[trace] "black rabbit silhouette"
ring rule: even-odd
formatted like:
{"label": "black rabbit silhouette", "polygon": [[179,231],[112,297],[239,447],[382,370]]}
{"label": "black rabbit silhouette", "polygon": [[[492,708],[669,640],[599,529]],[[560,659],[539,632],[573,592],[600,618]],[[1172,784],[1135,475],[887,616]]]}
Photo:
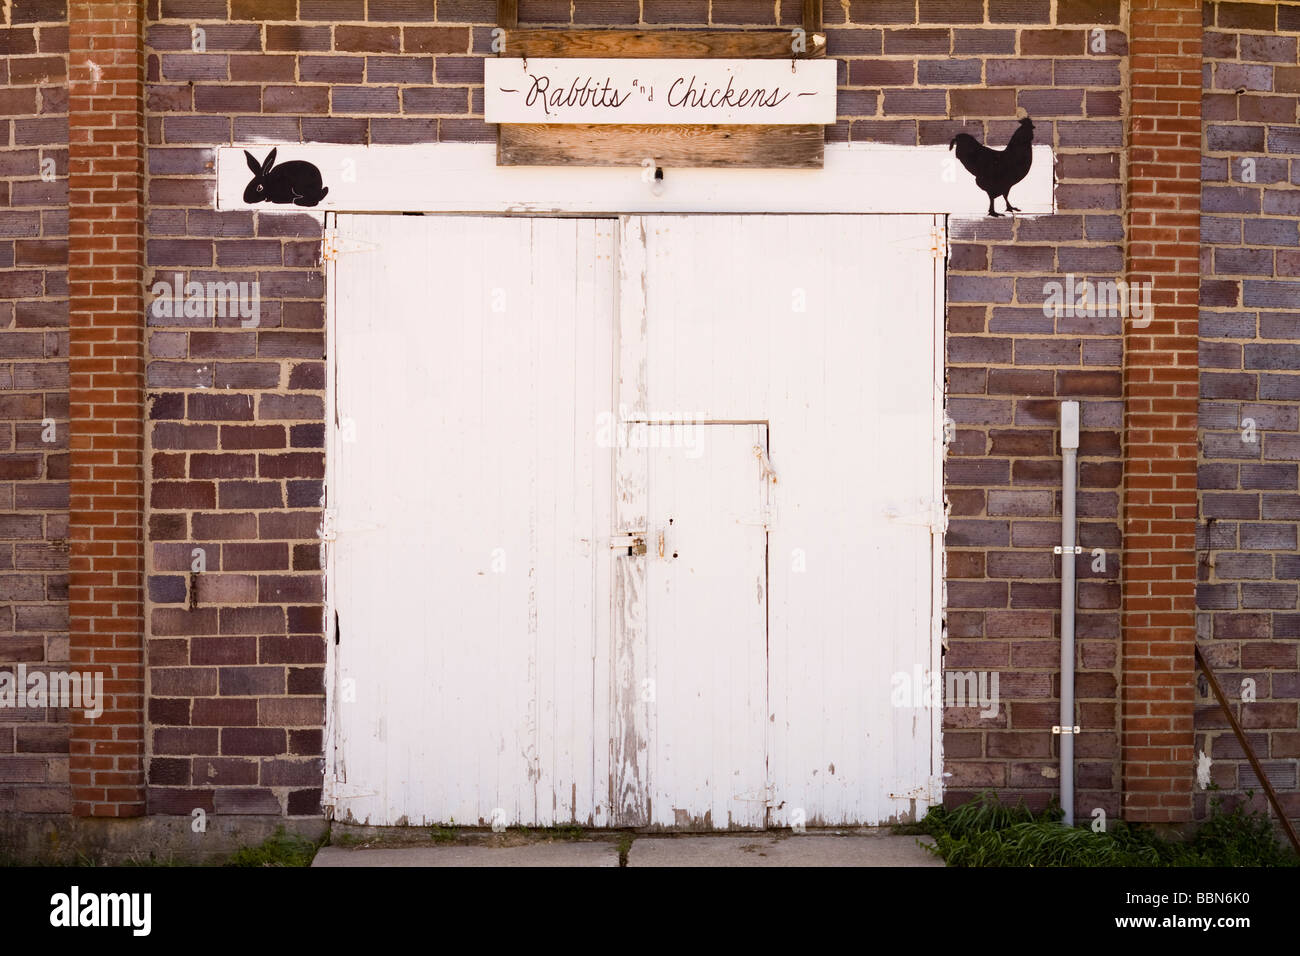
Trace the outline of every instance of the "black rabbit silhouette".
{"label": "black rabbit silhouette", "polygon": [[306,207],[315,206],[330,190],[323,186],[320,170],[313,164],[305,161],[290,161],[272,169],[278,150],[273,148],[261,165],[250,153],[245,150],[246,163],[255,175],[244,191],[244,202],[250,204],[268,201],[274,204],[293,204]]}

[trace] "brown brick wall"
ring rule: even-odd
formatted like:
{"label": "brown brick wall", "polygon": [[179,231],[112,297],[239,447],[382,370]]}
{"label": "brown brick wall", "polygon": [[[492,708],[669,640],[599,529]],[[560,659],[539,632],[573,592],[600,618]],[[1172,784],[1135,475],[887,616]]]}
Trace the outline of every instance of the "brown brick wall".
{"label": "brown brick wall", "polygon": [[[1077,814],[1121,814],[1120,708],[1170,704],[1166,739],[1155,806],[1177,817],[1190,794],[1191,763],[1178,748],[1190,737],[1190,578],[1185,577],[1189,453],[1176,455],[1165,498],[1134,477],[1158,472],[1151,445],[1186,446],[1196,369],[1186,361],[1197,320],[1184,286],[1195,191],[1141,190],[1125,180],[1128,123],[1126,81],[1155,48],[1130,49],[1130,10],[1118,0],[855,0],[825,5],[829,52],[841,60],[840,118],[828,140],[944,145],[960,130],[1000,147],[1026,112],[1056,155],[1056,215],[951,222],[947,304],[948,496],[947,668],[999,672],[1001,707],[993,719],[956,707],[945,714],[946,787],[950,804],[991,786],[1041,807],[1055,796],[1059,631],[1059,401],[1076,398],[1084,406],[1079,478]],[[258,282],[262,307],[256,326],[232,316],[145,316],[147,778],[150,813],[319,813],[325,648],[319,537],[324,451],[324,295],[318,214],[213,210],[213,147],[232,142],[401,143],[492,140],[482,116],[482,58],[490,49],[495,0],[409,0],[149,0],[144,11],[144,289],[158,282]],[[1292,292],[1294,227],[1296,97],[1293,4],[1208,4],[1201,358],[1200,626],[1230,684],[1255,676],[1261,701],[1242,710],[1276,781],[1295,797],[1297,676],[1293,557],[1300,510],[1291,515],[1300,394],[1291,395]],[[0,511],[1,577],[22,599],[0,596],[0,661],[60,660],[62,567],[51,543],[66,534],[63,504],[40,496],[66,494],[63,444],[37,451],[21,435],[65,402],[61,263],[41,261],[38,291],[20,255],[57,253],[19,241],[63,239],[62,197],[33,184],[29,151],[51,149],[63,176],[57,81],[22,83],[23,61],[58,54],[61,5],[13,0],[0,97],[37,85],[35,111],[10,119],[0,165],[0,188],[46,211],[0,222],[0,320],[0,347],[11,442],[0,458],[14,513]],[[793,28],[802,18],[796,0],[520,0],[525,25]],[[0,809],[66,809],[58,758],[23,759],[24,745],[67,752],[58,723],[0,717]],[[1043,314],[1048,281],[1122,278],[1139,266],[1174,307],[1141,333],[1116,318]],[[1232,740],[1202,698],[1195,744],[1213,755],[1215,780],[1226,787],[1251,785]],[[1170,633],[1160,667],[1141,666],[1137,645],[1147,626]],[[1240,457],[1239,424],[1246,404],[1259,422],[1257,454]],[[1167,99],[1142,81],[1142,102],[1195,110],[1195,97]],[[1146,438],[1143,414],[1166,415],[1172,435]],[[1240,157],[1257,158],[1258,182],[1240,183]],[[1121,645],[1121,564],[1131,634]],[[1153,534],[1121,540],[1121,516]],[[1143,677],[1121,681],[1123,654]],[[1137,453],[1125,480],[1123,440]],[[194,549],[203,549],[207,571],[193,573]],[[1125,239],[1125,216],[1146,233]],[[1159,686],[1163,701],[1129,691]],[[1182,61],[1158,69],[1195,73]]]}
{"label": "brown brick wall", "polygon": [[[1300,4],[1208,3],[1204,5],[1203,158],[1200,351],[1201,377],[1197,626],[1203,648],[1289,816],[1300,820],[1300,672],[1300,608],[1297,604],[1300,573],[1297,534],[1300,529],[1300,343],[1300,82]],[[1227,795],[1253,790],[1258,806],[1265,802],[1254,774],[1219,707],[1202,681],[1196,699],[1196,751],[1211,758],[1210,780]],[[1255,682],[1255,702],[1243,701],[1243,681]],[[1197,813],[1204,815],[1211,792],[1196,795]]]}
{"label": "brown brick wall", "polygon": [[[68,154],[67,19],[63,3],[13,0],[0,27],[0,668],[66,668],[70,659],[67,600],[68,534],[68,257],[67,176]],[[0,709],[0,811],[67,812],[71,806],[68,776],[69,729],[65,712],[25,707],[19,710]]]}
{"label": "brown brick wall", "polygon": [[1125,424],[1122,759],[1125,819],[1155,822],[1184,822],[1191,816],[1196,494],[1195,466],[1197,362],[1196,351],[1199,232],[1199,80],[1201,41],[1199,0],[1131,0],[1131,45],[1130,131],[1126,267],[1135,280],[1152,282],[1153,317],[1148,327],[1127,326],[1124,372]]}
{"label": "brown brick wall", "polygon": [[69,325],[70,510],[69,611],[71,661],[78,671],[103,675],[103,713],[92,722],[77,708],[72,713],[70,760],[73,812],[85,816],[141,816],[145,811],[144,789],[143,444],[143,332],[141,327],[143,262],[143,57],[140,50],[143,4],[129,0],[108,5],[90,0],[74,0],[69,6]]}
{"label": "brown brick wall", "polygon": [[[1012,111],[1018,108],[1033,116],[1036,142],[1051,144],[1057,159],[1057,215],[953,222],[948,279],[947,364],[949,413],[957,428],[948,450],[947,491],[952,510],[948,538],[948,670],[999,671],[1002,705],[996,717],[982,718],[975,708],[949,708],[944,739],[947,801],[958,804],[991,787],[1040,808],[1058,796],[1057,747],[1050,728],[1059,722],[1060,557],[1051,552],[1060,539],[1059,402],[1077,399],[1083,408],[1078,483],[1078,555],[1077,676],[1076,808],[1083,820],[1098,806],[1113,816],[1119,811],[1118,712],[1120,530],[1122,326],[1119,317],[1045,314],[1046,283],[1122,276],[1123,78],[1128,50],[1118,3],[989,4],[990,25],[953,27],[953,58],[936,61],[946,72],[972,55],[989,90],[948,89],[948,115],[961,116],[969,98],[977,98],[971,113],[1008,117],[985,124],[988,140],[1000,147],[1010,133]],[[944,142],[957,124],[943,117],[917,120],[921,142]],[[900,68],[864,60],[850,67],[850,75]],[[853,138],[868,138],[876,127],[853,125]],[[916,78],[941,67],[920,61]],[[894,117],[874,122],[896,129]],[[1106,48],[1091,50],[1098,35]]]}
{"label": "brown brick wall", "polygon": [[[316,219],[306,215],[212,212],[212,145],[227,142],[295,140],[359,143],[490,140],[495,132],[481,121],[481,57],[490,47],[494,2],[440,2],[437,20],[414,18],[413,7],[301,1],[291,21],[289,5],[257,8],[267,19],[224,22],[209,3],[177,1],[155,10],[147,29],[149,76],[149,282],[181,270],[187,280],[260,280],[265,308],[260,327],[251,332],[228,320],[149,320],[151,692],[150,803],[157,812],[276,810],[313,813],[323,655],[315,531],[321,490],[322,314]],[[1109,276],[1120,272],[1123,34],[1118,3],[993,3],[827,4],[828,49],[841,60],[841,118],[828,139],[941,144],[963,129],[1000,147],[1026,111],[1035,117],[1038,139],[1059,151],[1060,216],[954,224],[949,301],[951,411],[959,427],[947,476],[953,507],[948,663],[1000,672],[1003,707],[992,720],[951,712],[946,742],[951,800],[988,786],[1024,793],[1041,806],[1056,792],[1050,726],[1056,722],[1058,567],[1049,550],[1060,534],[1054,409],[1063,397],[1086,403],[1080,506],[1083,544],[1107,550],[1106,571],[1093,573],[1091,553],[1081,558],[1080,671],[1080,806],[1118,809],[1116,685],[1118,655],[1120,328],[1110,320],[1043,317],[1044,283],[1067,273]],[[525,24],[796,26],[800,3],[521,3]],[[205,546],[209,571],[196,582],[187,575],[192,547]],[[206,28],[206,53],[192,52],[193,25]],[[302,722],[288,727],[277,715],[288,705]],[[1095,28],[1106,48],[1089,51]]]}

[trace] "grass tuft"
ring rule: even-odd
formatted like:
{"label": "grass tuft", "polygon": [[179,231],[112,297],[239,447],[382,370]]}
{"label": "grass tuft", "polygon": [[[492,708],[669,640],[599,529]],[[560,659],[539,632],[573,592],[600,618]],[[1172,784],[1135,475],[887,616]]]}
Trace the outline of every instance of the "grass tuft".
{"label": "grass tuft", "polygon": [[230,867],[309,867],[319,847],[318,843],[300,835],[287,833],[281,825],[272,835],[256,846],[242,848],[234,853],[224,865]]}
{"label": "grass tuft", "polygon": [[936,846],[926,848],[944,859],[949,866],[976,867],[1181,867],[1300,866],[1300,857],[1281,842],[1267,813],[1248,810],[1244,804],[1225,810],[1220,799],[1212,800],[1210,818],[1198,827],[1190,840],[1172,840],[1149,828],[1113,821],[1105,832],[1094,832],[1089,825],[1065,827],[1059,807],[1053,806],[1037,815],[1022,804],[1004,806],[993,792],[986,792],[974,801],[951,810],[934,806],[916,829],[933,837]]}

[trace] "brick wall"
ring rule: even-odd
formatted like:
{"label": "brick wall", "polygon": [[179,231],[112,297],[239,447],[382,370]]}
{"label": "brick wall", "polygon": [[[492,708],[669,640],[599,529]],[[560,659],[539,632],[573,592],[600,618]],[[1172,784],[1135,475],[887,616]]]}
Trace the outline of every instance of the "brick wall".
{"label": "brick wall", "polygon": [[[1016,107],[1033,115],[1036,141],[1051,144],[1057,157],[1057,216],[955,222],[948,278],[948,411],[958,428],[948,451],[947,492],[952,507],[948,543],[948,669],[1000,671],[1001,709],[990,719],[969,708],[948,710],[944,742],[947,800],[952,805],[992,787],[1040,808],[1058,795],[1056,740],[1049,729],[1058,722],[1060,567],[1060,495],[1059,402],[1076,398],[1082,405],[1078,492],[1079,534],[1076,702],[1081,733],[1076,742],[1076,806],[1083,819],[1097,806],[1112,816],[1119,811],[1118,711],[1120,529],[1122,328],[1119,317],[1044,314],[1047,282],[1122,275],[1123,74],[1128,50],[1118,3],[989,3],[990,26],[953,28],[953,59],[916,67],[918,76],[959,64],[972,52],[989,89],[949,89],[948,114],[1001,115],[982,130],[994,145],[1003,145]],[[942,118],[919,120],[921,142],[946,142],[954,121]],[[863,79],[898,66],[863,62],[857,72]],[[853,136],[867,139],[874,127],[854,124]]]}
{"label": "brick wall", "polygon": [[[68,155],[67,22],[63,3],[44,0],[16,0],[4,6],[8,18],[0,23],[0,669],[22,664],[33,670],[49,665],[65,669],[70,658],[67,609],[68,525],[68,409],[67,174]],[[65,812],[71,808],[68,780],[69,729],[64,711],[0,708],[0,811]]]}
{"label": "brick wall", "polygon": [[[324,456],[324,295],[318,214],[213,210],[213,147],[230,142],[402,143],[493,140],[495,131],[482,122],[482,58],[490,49],[495,0],[430,0],[149,0],[144,15],[145,283],[258,282],[262,307],[255,326],[236,316],[146,314],[147,803],[151,813],[319,813],[325,658],[319,538]],[[948,451],[948,669],[999,671],[1001,707],[993,719],[956,707],[945,714],[946,790],[952,804],[991,786],[1042,806],[1055,796],[1059,631],[1059,401],[1081,400],[1078,670],[1077,814],[1120,813],[1121,539],[1125,419],[1125,330],[1119,317],[1043,314],[1047,282],[1125,276],[1125,160],[1130,14],[1117,0],[855,0],[825,5],[829,52],[841,61],[840,117],[828,140],[944,145],[959,130],[1001,147],[1025,113],[1057,155],[1057,215],[951,222],[947,320],[948,410],[957,427]],[[1289,438],[1300,432],[1300,393],[1291,395],[1285,279],[1295,274],[1294,149],[1296,4],[1209,4],[1204,268],[1202,353],[1201,628],[1232,684],[1250,671],[1263,702],[1244,711],[1282,786],[1296,787],[1296,578],[1288,578],[1299,514]],[[23,598],[0,598],[0,661],[60,659],[62,565],[50,541],[65,536],[66,510],[35,496],[66,494],[63,443],[39,450],[22,432],[66,403],[61,262],[30,264],[20,256],[55,255],[57,246],[23,247],[21,240],[61,240],[63,194],[31,173],[31,149],[60,144],[58,78],[36,92],[35,117],[11,119],[0,165],[0,189],[52,208],[0,223],[0,271],[1,348],[10,434],[0,495],[15,495],[0,580]],[[524,25],[766,28],[799,25],[802,6],[793,0],[520,0]],[[10,755],[30,747],[67,750],[57,724],[0,722],[0,808],[66,809],[58,762]],[[4,96],[25,97],[20,61],[58,55],[60,5],[13,0]],[[1202,699],[1196,725],[1222,785],[1249,786],[1232,742]],[[1253,407],[1260,435],[1254,456],[1240,452],[1241,405]],[[1139,349],[1152,377],[1165,340],[1128,338]],[[1257,157],[1257,182],[1242,184],[1238,158]],[[1235,39],[1282,29],[1271,43]],[[18,16],[53,18],[49,27],[19,23]],[[1284,22],[1255,27],[1266,7]]]}
{"label": "brick wall", "polygon": [[1128,323],[1125,354],[1125,443],[1122,713],[1123,815],[1128,820],[1148,822],[1185,822],[1191,817],[1194,646],[1197,384],[1197,327],[1200,129],[1199,79],[1201,39],[1199,0],[1131,0],[1132,35],[1126,266],[1132,279],[1151,282],[1153,314],[1145,324]]}
{"label": "brick wall", "polygon": [[143,457],[143,165],[143,57],[139,49],[143,12],[140,0],[124,0],[108,5],[90,0],[73,0],[69,5],[69,292],[70,546],[68,599],[71,659],[78,671],[103,677],[102,713],[91,721],[79,707],[71,712],[70,768],[73,812],[82,816],[135,817],[145,812],[144,776]]}
{"label": "brick wall", "polygon": [[[1204,5],[1203,158],[1200,351],[1201,375],[1197,626],[1202,645],[1290,818],[1300,818],[1297,766],[1300,755],[1300,611],[1298,607],[1300,502],[1297,468],[1300,461],[1300,163],[1300,59],[1300,4],[1208,3]],[[1257,780],[1224,716],[1202,682],[1197,694],[1196,750],[1209,756],[1212,783],[1230,794],[1254,789],[1256,804],[1264,805]],[[1254,681],[1256,702],[1242,702],[1243,680]],[[1204,814],[1210,793],[1197,793],[1197,813]]]}
{"label": "brick wall", "polygon": [[[323,660],[316,539],[322,463],[323,335],[317,220],[305,215],[212,212],[212,145],[263,140],[362,143],[491,140],[495,131],[481,121],[481,57],[489,48],[496,3],[480,0],[426,4],[302,0],[298,3],[230,3],[177,0],[153,8],[149,28],[149,281],[180,270],[187,280],[261,281],[264,313],[257,331],[231,321],[150,319],[148,384],[150,391],[151,807],[162,812],[265,810],[305,813],[315,809]],[[1059,274],[1113,275],[1119,271],[1122,66],[1126,51],[1117,2],[923,1],[826,5],[829,51],[841,59],[840,119],[829,139],[941,144],[963,129],[1001,146],[1026,111],[1060,154],[1060,215],[1039,220],[956,223],[949,313],[952,411],[959,428],[948,475],[953,514],[949,623],[952,665],[1001,671],[1002,712],[990,721],[952,714],[947,743],[953,800],[985,786],[1012,788],[1043,804],[1056,789],[1050,727],[1056,720],[1058,567],[1049,550],[1059,535],[1055,411],[1059,398],[1081,398],[1086,404],[1081,490],[1082,543],[1109,551],[1104,572],[1081,558],[1080,788],[1086,804],[1117,808],[1116,712],[1120,347],[1116,321],[1043,318],[1044,283]],[[798,2],[570,2],[520,4],[524,23],[589,26],[793,26],[801,22]],[[207,552],[208,574],[190,580],[191,550]],[[194,53],[194,26],[205,29],[206,52]],[[1105,49],[1089,51],[1095,28]]]}

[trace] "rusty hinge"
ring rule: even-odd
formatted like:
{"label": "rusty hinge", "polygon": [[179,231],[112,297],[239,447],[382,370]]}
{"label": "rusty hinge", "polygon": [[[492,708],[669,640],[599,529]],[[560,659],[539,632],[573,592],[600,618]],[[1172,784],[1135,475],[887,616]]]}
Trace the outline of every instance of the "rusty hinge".
{"label": "rusty hinge", "polygon": [[946,227],[936,225],[930,232],[930,251],[933,259],[946,259],[948,251]]}
{"label": "rusty hinge", "polygon": [[326,229],[322,241],[322,249],[321,258],[322,262],[331,262],[336,261],[344,254],[375,251],[379,247],[377,243],[351,238],[342,237],[336,229]]}

